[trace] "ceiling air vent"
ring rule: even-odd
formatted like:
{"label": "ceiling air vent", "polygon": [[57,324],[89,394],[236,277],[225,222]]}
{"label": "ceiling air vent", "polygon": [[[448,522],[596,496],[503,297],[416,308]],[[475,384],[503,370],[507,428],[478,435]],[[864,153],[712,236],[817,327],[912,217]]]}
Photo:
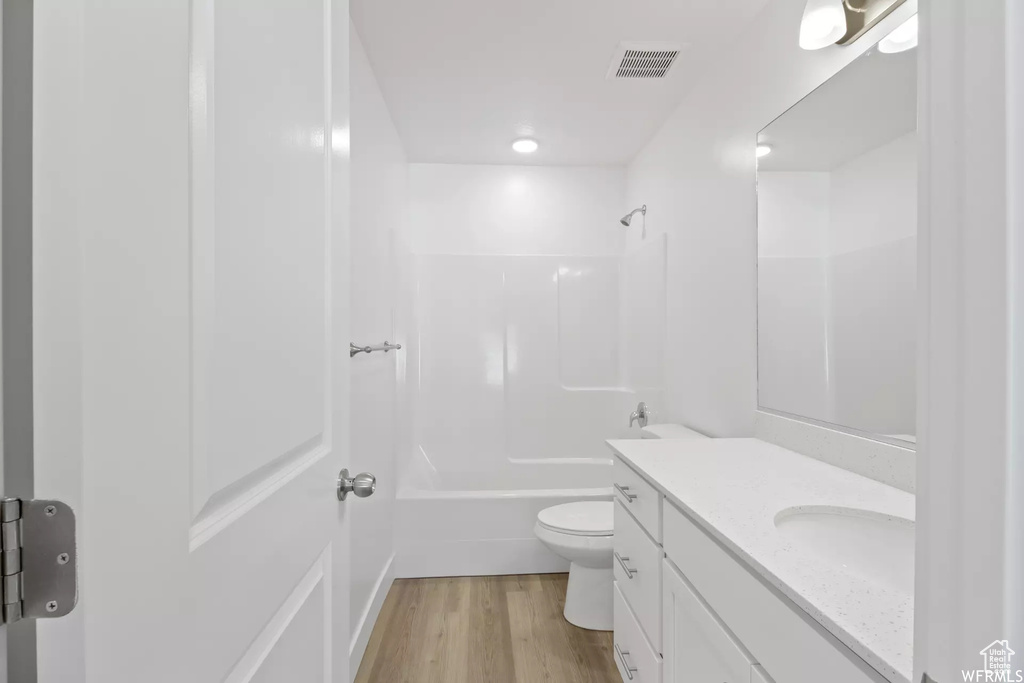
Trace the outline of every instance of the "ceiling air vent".
{"label": "ceiling air vent", "polygon": [[607,75],[607,79],[664,79],[673,66],[682,48],[678,45],[666,43],[621,43],[613,55],[612,61]]}

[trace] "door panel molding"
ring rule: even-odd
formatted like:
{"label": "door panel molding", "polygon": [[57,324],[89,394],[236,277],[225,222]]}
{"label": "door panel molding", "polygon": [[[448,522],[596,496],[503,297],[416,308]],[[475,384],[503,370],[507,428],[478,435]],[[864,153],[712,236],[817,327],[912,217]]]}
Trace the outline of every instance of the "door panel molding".
{"label": "door panel molding", "polygon": [[196,518],[189,530],[189,551],[193,552],[263,501],[269,498],[313,466],[331,452],[330,447],[323,444],[319,436],[279,458],[275,461],[212,496]]}
{"label": "door panel molding", "polygon": [[[318,29],[322,23],[322,91],[279,113],[301,117],[316,98],[323,103],[323,122],[317,116],[287,133],[287,140],[266,136],[267,131],[278,134],[273,117],[262,128],[258,113],[250,131],[254,145],[239,144],[237,109],[266,95],[238,73],[239,56],[258,58],[259,39],[250,37],[238,14],[224,22],[212,0],[192,0],[190,33],[190,167],[192,475],[190,546],[193,550],[332,451],[332,358],[331,163],[328,135],[331,117],[331,0],[317,0],[296,13],[293,31],[310,27],[310,11],[319,8]],[[256,157],[252,188],[281,182],[289,204],[304,207],[295,223],[281,214],[274,192],[254,192],[250,202],[245,179],[234,181]],[[256,234],[243,245],[251,261],[218,262],[218,237],[236,240],[250,229]],[[216,124],[218,88],[234,100],[228,116],[234,125],[224,148],[218,148]],[[227,81],[216,73],[218,30],[227,32],[228,45],[221,51],[236,68]],[[307,72],[317,46],[313,43],[288,66],[298,73]],[[286,174],[319,179],[310,183],[291,183],[271,175],[283,158]],[[231,219],[223,230],[218,225],[218,200],[234,218],[257,219],[255,223]],[[254,287],[267,304],[265,310],[248,310],[249,292]],[[228,164],[231,188],[218,185],[217,163]],[[307,304],[314,295],[323,298],[323,314],[294,303]],[[323,214],[322,234],[301,220]],[[266,217],[248,205],[260,202],[271,209]],[[310,421],[313,406],[323,418]],[[252,152],[251,146],[266,146],[261,153]],[[239,354],[245,354],[245,362],[233,363]],[[226,148],[229,159],[216,158]],[[259,154],[274,155],[270,163]],[[322,330],[322,345],[316,340]]]}
{"label": "door panel molding", "polygon": [[224,679],[225,683],[248,683],[260,672],[263,665],[295,620],[300,611],[308,604],[317,587],[322,586],[324,590],[320,596],[324,612],[323,631],[323,646],[325,655],[323,663],[325,683],[330,683],[332,677],[330,652],[331,644],[331,575],[331,547],[321,555],[276,612],[232,670]]}

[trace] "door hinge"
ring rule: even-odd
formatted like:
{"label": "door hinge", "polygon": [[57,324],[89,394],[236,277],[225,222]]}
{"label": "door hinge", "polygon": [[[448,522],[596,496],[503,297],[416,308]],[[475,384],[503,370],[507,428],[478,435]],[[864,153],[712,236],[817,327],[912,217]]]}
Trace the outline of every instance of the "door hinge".
{"label": "door hinge", "polygon": [[0,570],[2,601],[2,623],[12,623],[23,619],[52,618],[64,616],[73,610],[77,602],[77,552],[75,538],[75,514],[69,506],[59,501],[49,500],[25,500],[14,498],[2,498],[0,502],[0,536],[3,540],[0,555]]}

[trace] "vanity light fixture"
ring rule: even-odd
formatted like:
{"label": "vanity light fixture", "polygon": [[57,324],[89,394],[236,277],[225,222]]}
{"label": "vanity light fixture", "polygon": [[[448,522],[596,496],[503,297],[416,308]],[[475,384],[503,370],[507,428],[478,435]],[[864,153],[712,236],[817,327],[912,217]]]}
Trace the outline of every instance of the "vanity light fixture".
{"label": "vanity light fixture", "polygon": [[916,14],[895,29],[879,42],[878,47],[879,52],[887,54],[899,53],[916,48],[918,44],[918,15]]}
{"label": "vanity light fixture", "polygon": [[760,159],[770,154],[773,150],[772,146],[766,143],[759,143],[756,148],[756,158]]}
{"label": "vanity light fixture", "polygon": [[804,50],[815,50],[824,48],[834,44],[845,45],[852,43],[907,0],[807,0],[800,27],[799,44]]}
{"label": "vanity light fixture", "polygon": [[514,141],[512,145],[513,150],[521,154],[530,154],[535,152],[538,150],[539,146],[538,142],[531,138],[521,138]]}

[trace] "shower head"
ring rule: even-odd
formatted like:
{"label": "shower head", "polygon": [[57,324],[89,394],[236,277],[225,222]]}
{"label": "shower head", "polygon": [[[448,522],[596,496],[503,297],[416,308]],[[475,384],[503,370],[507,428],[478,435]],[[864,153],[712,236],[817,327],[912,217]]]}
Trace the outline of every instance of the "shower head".
{"label": "shower head", "polygon": [[640,213],[645,216],[647,208],[645,204],[642,207],[634,210],[627,215],[620,219],[620,222],[623,226],[628,227],[631,225],[632,218],[636,213]]}

